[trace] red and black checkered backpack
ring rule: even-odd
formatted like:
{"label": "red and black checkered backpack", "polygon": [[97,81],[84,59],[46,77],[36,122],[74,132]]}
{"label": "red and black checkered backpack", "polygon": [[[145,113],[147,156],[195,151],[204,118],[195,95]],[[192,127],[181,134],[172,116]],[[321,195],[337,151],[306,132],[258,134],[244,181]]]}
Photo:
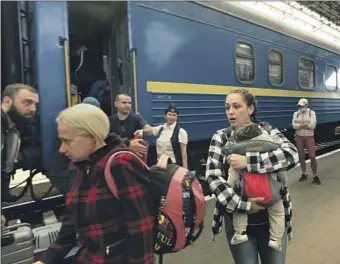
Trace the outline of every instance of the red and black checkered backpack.
{"label": "red and black checkered backpack", "polygon": [[165,155],[161,156],[157,164],[149,168],[137,155],[132,152],[127,150],[125,151],[119,151],[113,154],[108,160],[105,167],[105,176],[108,186],[115,197],[119,199],[116,185],[110,170],[112,162],[115,158],[123,158],[123,155],[130,154],[134,155],[139,161],[142,167],[146,167],[148,171],[147,175],[136,175],[136,177],[143,177],[144,181],[148,182],[147,186],[152,196],[157,214],[157,222],[155,225],[154,253],[161,256],[164,254],[177,252],[185,248],[198,239],[203,229],[206,205],[202,187],[194,175],[188,170],[178,165],[169,163],[169,157]]}

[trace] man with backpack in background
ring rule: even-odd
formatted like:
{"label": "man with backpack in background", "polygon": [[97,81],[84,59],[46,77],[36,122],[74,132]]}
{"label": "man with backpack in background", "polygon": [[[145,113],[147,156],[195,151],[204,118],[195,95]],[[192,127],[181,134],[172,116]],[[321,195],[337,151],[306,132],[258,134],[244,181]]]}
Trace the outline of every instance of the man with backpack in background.
{"label": "man with backpack in background", "polygon": [[294,113],[292,123],[293,128],[295,131],[295,140],[299,155],[299,161],[301,165],[302,174],[299,180],[301,182],[307,180],[308,176],[306,172],[305,152],[304,151],[305,147],[307,149],[309,158],[310,159],[313,176],[313,182],[320,186],[321,182],[317,172],[317,163],[315,153],[315,149],[314,130],[316,126],[317,122],[316,116],[315,112],[308,107],[308,100],[304,98],[301,98],[298,103],[299,110]]}

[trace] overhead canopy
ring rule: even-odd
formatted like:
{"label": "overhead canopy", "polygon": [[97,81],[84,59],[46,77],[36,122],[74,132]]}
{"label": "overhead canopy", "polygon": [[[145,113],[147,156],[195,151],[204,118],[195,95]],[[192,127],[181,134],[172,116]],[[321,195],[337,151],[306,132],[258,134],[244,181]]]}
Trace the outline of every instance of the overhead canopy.
{"label": "overhead canopy", "polygon": [[338,26],[340,26],[340,2],[336,1],[303,1],[299,2],[300,5],[305,7],[325,18],[331,22]]}
{"label": "overhead canopy", "polygon": [[[311,2],[307,1],[303,2],[294,2],[272,1],[268,2],[256,1],[255,2],[241,1],[239,4],[253,10],[265,16],[272,17],[281,21],[285,24],[302,32],[307,33],[338,47],[340,47],[340,2]],[[335,24],[331,21],[337,22]]]}

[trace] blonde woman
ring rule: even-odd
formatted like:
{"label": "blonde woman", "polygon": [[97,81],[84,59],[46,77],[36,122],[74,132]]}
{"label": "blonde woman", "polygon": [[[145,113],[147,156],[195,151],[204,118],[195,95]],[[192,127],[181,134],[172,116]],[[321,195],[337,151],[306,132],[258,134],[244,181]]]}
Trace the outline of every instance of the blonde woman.
{"label": "blonde woman", "polygon": [[[110,168],[118,189],[119,201],[114,197],[107,186],[104,176],[104,166],[112,153],[127,148],[118,136],[109,135],[109,120],[105,113],[99,108],[88,104],[78,104],[61,112],[57,117],[58,135],[61,141],[61,145],[59,151],[65,155],[71,160],[71,164],[78,172],[73,184],[66,197],[66,211],[58,238],[36,264],[69,263],[86,263],[117,264],[128,263],[153,264],[153,234],[152,229],[154,218],[152,212],[148,193],[144,185],[137,182],[135,175],[139,173],[144,173],[144,168],[140,167],[132,155],[127,154],[124,159],[117,159]],[[72,259],[63,259],[70,250],[77,244],[80,249]]]}

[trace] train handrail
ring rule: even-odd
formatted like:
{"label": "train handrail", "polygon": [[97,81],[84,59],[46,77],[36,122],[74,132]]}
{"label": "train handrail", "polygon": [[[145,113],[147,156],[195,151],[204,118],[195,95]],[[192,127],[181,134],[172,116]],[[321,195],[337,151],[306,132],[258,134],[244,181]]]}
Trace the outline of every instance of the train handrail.
{"label": "train handrail", "polygon": [[63,41],[64,54],[65,70],[66,91],[67,101],[67,106],[70,107],[72,106],[71,99],[71,91],[70,76],[69,59],[68,42],[66,38],[65,38],[61,41]]}
{"label": "train handrail", "polygon": [[138,113],[138,97],[137,80],[136,63],[136,50],[134,47],[131,51],[132,55],[133,77],[134,95],[134,103],[135,113]]}

